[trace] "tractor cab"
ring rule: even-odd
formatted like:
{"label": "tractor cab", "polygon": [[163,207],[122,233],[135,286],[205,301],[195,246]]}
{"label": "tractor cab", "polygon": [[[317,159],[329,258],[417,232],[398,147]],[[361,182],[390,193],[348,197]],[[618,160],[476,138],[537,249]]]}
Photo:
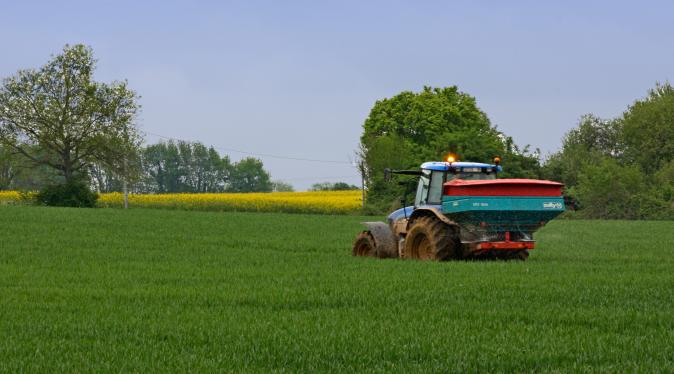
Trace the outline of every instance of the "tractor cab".
{"label": "tractor cab", "polygon": [[443,186],[446,182],[459,179],[464,180],[492,180],[496,179],[497,173],[502,170],[500,166],[496,164],[490,164],[471,162],[427,162],[422,164],[418,182],[414,204],[415,207],[427,205],[441,205]]}

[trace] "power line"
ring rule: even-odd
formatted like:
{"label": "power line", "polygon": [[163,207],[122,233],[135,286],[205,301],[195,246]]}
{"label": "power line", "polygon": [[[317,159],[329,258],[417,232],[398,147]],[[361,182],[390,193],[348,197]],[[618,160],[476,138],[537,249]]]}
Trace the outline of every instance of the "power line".
{"label": "power line", "polygon": [[[329,160],[314,159],[294,157],[260,153],[246,151],[224,147],[210,145],[215,149],[227,152],[233,152],[251,155],[261,157],[265,157],[297,161],[324,163],[347,165],[354,166],[352,163],[343,161]],[[348,176],[336,176],[324,177],[302,178],[281,178],[281,180],[292,181],[323,180],[338,179],[350,178],[349,179],[362,177],[359,175],[350,175]],[[146,131],[145,133],[168,140],[179,141],[184,141],[191,142],[184,139],[180,139]]]}
{"label": "power line", "polygon": [[[313,162],[323,163],[340,164],[344,164],[352,166],[354,165],[350,162],[331,160],[312,159],[306,158],[295,157],[260,153],[253,152],[223,147],[216,146],[210,145],[215,149],[228,152],[232,152],[251,155],[261,157],[265,157],[281,159],[298,161]],[[169,140],[180,141],[185,141],[187,140],[169,137],[151,132],[145,131],[145,133]]]}

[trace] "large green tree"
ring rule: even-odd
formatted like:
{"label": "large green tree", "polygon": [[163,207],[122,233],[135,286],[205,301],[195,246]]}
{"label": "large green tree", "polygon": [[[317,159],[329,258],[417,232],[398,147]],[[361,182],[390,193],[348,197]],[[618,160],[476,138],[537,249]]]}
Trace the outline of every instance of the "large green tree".
{"label": "large green tree", "polygon": [[502,142],[496,129],[492,127],[486,114],[477,107],[476,100],[471,96],[458,90],[456,86],[442,88],[425,87],[420,93],[405,91],[389,99],[384,99],[376,102],[364,124],[361,142],[367,151],[372,143],[382,136],[396,135],[410,152],[407,162],[416,164],[423,161],[440,159],[448,152],[458,153],[462,158],[480,160],[489,159],[502,150]]}
{"label": "large green tree", "polygon": [[227,192],[271,192],[273,188],[269,173],[265,170],[261,161],[255,158],[249,157],[241,160],[233,165],[228,184]]}
{"label": "large green tree", "polygon": [[0,88],[0,142],[36,165],[45,165],[58,171],[67,184],[85,176],[92,163],[102,163],[118,173],[123,173],[129,169],[129,160],[139,147],[142,138],[133,123],[139,109],[136,93],[129,89],[125,81],[106,84],[94,81],[93,76],[96,62],[91,48],[80,44],[71,46],[66,45],[61,52],[39,69],[20,70],[16,75],[4,79]]}
{"label": "large green tree", "polygon": [[380,100],[376,102],[364,124],[359,153],[361,160],[360,169],[364,175],[368,193],[367,197],[368,203],[377,205],[384,209],[389,209],[392,202],[397,202],[396,196],[400,195],[402,189],[396,184],[386,183],[383,179],[383,168],[418,168],[423,161],[441,160],[449,153],[455,153],[463,160],[490,162],[494,156],[501,156],[506,171],[511,161],[514,168],[510,176],[530,176],[527,168],[538,167],[537,155],[520,151],[514,144],[512,139],[499,132],[490,122],[487,116],[477,105],[475,98],[461,91],[455,86],[442,88],[426,87],[419,93],[405,91],[391,98]]}

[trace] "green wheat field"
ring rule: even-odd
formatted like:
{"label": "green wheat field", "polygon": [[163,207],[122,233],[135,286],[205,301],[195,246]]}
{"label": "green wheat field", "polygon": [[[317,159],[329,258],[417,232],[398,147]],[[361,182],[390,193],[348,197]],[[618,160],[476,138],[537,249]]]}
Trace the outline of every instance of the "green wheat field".
{"label": "green wheat field", "polygon": [[301,372],[545,372],[549,371],[674,372],[674,222],[580,221],[555,220],[537,234],[538,245],[527,262],[452,262],[438,263],[351,257],[350,244],[361,228],[359,221],[381,219],[372,217],[254,213],[219,213],[155,210],[81,209],[4,206],[0,208],[0,372],[156,372],[160,371]]}

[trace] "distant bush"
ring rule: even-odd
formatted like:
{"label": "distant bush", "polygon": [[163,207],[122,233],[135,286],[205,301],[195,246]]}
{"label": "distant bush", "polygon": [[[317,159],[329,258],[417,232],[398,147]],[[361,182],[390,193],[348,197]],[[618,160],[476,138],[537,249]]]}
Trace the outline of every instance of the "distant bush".
{"label": "distant bush", "polygon": [[605,219],[611,218],[624,219],[636,219],[639,215],[639,206],[637,196],[645,190],[644,176],[636,166],[627,167],[622,166],[612,159],[604,159],[597,165],[586,164],[578,174],[579,184],[572,189],[572,193],[579,203],[583,217]]}
{"label": "distant bush", "polygon": [[286,182],[280,181],[272,181],[272,192],[295,192],[294,187],[290,184]]}
{"label": "distant bush", "polygon": [[35,199],[38,204],[50,206],[75,207],[88,207],[92,208],[96,206],[96,202],[99,196],[98,194],[90,190],[88,186],[84,182],[78,181],[74,181],[65,184],[51,185],[44,188],[36,194]]}
{"label": "distant bush", "polygon": [[316,183],[311,186],[310,191],[337,191],[356,190],[360,189],[360,187],[343,182],[324,182],[320,183]]}
{"label": "distant bush", "polygon": [[572,195],[577,198],[581,209],[578,216],[584,218],[615,219],[672,219],[674,212],[672,205],[665,196],[668,194],[667,186],[657,188],[649,184],[649,176],[643,173],[637,165],[621,165],[613,159],[605,158],[596,165],[586,164],[579,173],[579,184],[571,189]]}

